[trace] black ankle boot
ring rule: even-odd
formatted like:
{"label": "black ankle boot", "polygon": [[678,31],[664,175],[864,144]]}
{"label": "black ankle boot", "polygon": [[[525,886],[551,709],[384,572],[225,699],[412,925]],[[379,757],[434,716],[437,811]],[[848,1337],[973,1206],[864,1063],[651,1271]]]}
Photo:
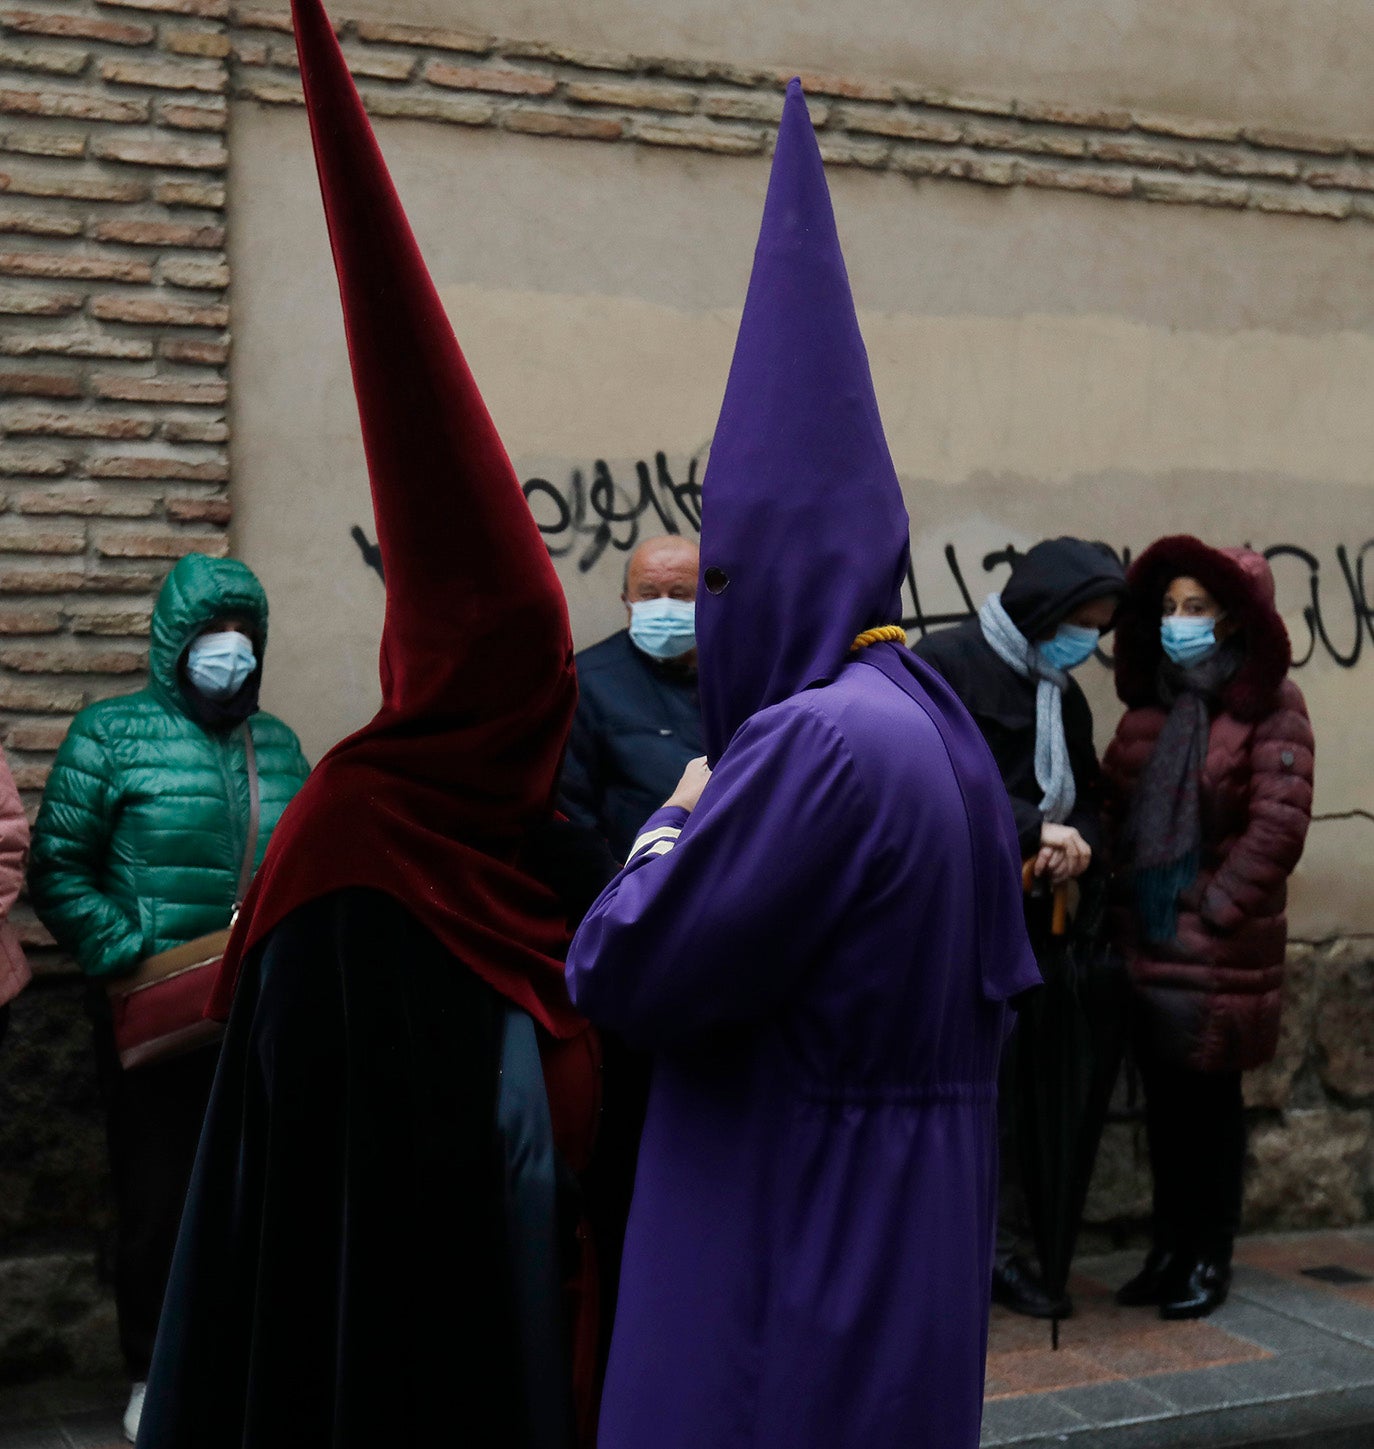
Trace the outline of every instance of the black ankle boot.
{"label": "black ankle boot", "polygon": [[1073,1314],[1072,1302],[1067,1294],[1057,1301],[1048,1293],[1031,1267],[1023,1258],[1014,1255],[994,1265],[992,1281],[992,1301],[1022,1315],[1040,1319],[1067,1318]]}
{"label": "black ankle boot", "polygon": [[1208,1316],[1226,1301],[1231,1280],[1231,1272],[1229,1264],[1199,1260],[1190,1264],[1186,1279],[1171,1274],[1160,1301],[1160,1317],[1166,1320],[1187,1320]]}
{"label": "black ankle boot", "polygon": [[1115,1295],[1115,1302],[1121,1307],[1159,1306],[1162,1302],[1163,1285],[1176,1260],[1173,1251],[1156,1247],[1151,1249],[1140,1272],[1120,1288]]}

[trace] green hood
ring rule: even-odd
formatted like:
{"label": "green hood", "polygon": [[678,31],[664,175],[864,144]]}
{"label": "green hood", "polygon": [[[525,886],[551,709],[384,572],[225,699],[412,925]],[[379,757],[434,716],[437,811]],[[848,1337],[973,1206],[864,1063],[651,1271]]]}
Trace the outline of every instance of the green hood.
{"label": "green hood", "polygon": [[225,927],[238,894],[251,813],[247,742],[251,736],[259,782],[259,830],[255,863],[260,862],[277,822],[309,772],[298,741],[286,724],[259,708],[236,729],[209,729],[194,716],[178,680],[178,662],[195,636],[218,618],[235,615],[251,626],[260,659],[269,615],[263,588],[245,564],[194,554],[177,563],[161,591],[152,617],[149,684],[144,689],[89,704],[73,721],[52,768],[34,831],[28,878],[31,899],[45,925],[91,976],[113,976],[129,971],[145,958]]}
{"label": "green hood", "polygon": [[236,559],[216,559],[196,552],[182,558],[169,574],[159,594],[152,617],[149,665],[150,687],[164,704],[185,711],[178,679],[178,663],[193,639],[215,620],[229,616],[241,616],[252,622],[260,670],[266,647],[268,616],[267,598],[259,580],[247,565]]}

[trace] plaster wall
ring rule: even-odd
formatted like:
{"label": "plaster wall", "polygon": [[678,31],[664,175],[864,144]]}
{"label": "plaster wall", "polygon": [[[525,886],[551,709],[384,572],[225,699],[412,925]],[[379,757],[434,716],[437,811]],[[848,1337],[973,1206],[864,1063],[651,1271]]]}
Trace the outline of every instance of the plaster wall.
{"label": "plaster wall", "polygon": [[[911,510],[920,608],[934,616],[965,608],[959,577],[975,604],[1003,575],[984,555],[1055,532],[1084,533],[1136,551],[1164,531],[1195,531],[1211,540],[1293,548],[1274,565],[1319,739],[1318,811],[1374,810],[1367,723],[1374,700],[1374,644],[1359,561],[1371,528],[1374,370],[1374,230],[1284,218],[951,185],[836,169],[830,179],[889,437]],[[767,160],[709,158],[392,123],[380,126],[381,141],[454,324],[522,478],[545,480],[532,498],[568,591],[579,646],[618,628],[622,551],[661,527],[636,474],[700,477],[727,371],[767,177]],[[338,306],[303,115],[245,107],[236,110],[233,186],[235,547],[264,575],[275,612],[266,701],[300,729],[313,757],[372,713],[383,589],[349,532],[373,529]],[[1374,930],[1365,881],[1371,821],[1322,822],[1294,885],[1298,935]],[[618,514],[598,539],[590,487],[600,471],[613,479]],[[1103,744],[1116,714],[1105,669],[1088,665]],[[686,531],[690,518],[656,487],[668,518]]]}

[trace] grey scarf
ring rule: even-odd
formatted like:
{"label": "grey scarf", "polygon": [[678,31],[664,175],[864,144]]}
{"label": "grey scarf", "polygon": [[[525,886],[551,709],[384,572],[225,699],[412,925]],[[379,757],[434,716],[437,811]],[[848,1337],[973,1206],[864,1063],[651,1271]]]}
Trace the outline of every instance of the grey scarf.
{"label": "grey scarf", "polygon": [[1177,934],[1178,895],[1194,884],[1200,866],[1202,841],[1200,783],[1210,739],[1211,720],[1223,689],[1244,661],[1243,645],[1233,637],[1187,670],[1163,658],[1157,673],[1156,685],[1160,704],[1169,711],[1138,782],[1125,834],[1125,845],[1132,862],[1137,909],[1144,938],[1153,943],[1171,943]]}
{"label": "grey scarf", "polygon": [[1053,823],[1063,823],[1075,807],[1076,789],[1064,731],[1062,701],[1069,679],[1068,674],[1045,663],[1036,647],[1029,643],[1004,610],[999,593],[988,596],[978,615],[983,637],[996,654],[1021,677],[1037,681],[1034,768],[1036,781],[1044,793],[1039,807],[1045,819]]}

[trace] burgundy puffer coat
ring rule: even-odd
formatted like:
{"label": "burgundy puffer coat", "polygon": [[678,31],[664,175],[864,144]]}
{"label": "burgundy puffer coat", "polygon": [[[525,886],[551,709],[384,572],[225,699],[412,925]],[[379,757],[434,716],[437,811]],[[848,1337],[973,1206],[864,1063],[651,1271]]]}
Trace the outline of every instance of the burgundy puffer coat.
{"label": "burgundy puffer coat", "polygon": [[1188,575],[1203,584],[1238,625],[1246,648],[1245,662],[1222,692],[1220,710],[1213,716],[1201,783],[1202,862],[1197,881],[1180,898],[1176,942],[1166,947],[1141,941],[1134,925],[1129,876],[1119,879],[1119,915],[1138,1000],[1139,1024],[1147,1050],[1168,1061],[1202,1071],[1249,1070],[1271,1059],[1276,1049],[1287,932],[1287,880],[1301,855],[1312,809],[1313,735],[1302,694],[1288,677],[1292,649],[1275,604],[1274,580],[1266,559],[1247,549],[1216,550],[1187,535],[1160,540],[1138,558],[1129,573],[1127,602],[1118,623],[1115,657],[1117,692],[1128,707],[1102,762],[1117,819],[1124,817],[1165,721],[1154,684],[1161,656],[1159,624],[1163,595],[1174,578]]}

